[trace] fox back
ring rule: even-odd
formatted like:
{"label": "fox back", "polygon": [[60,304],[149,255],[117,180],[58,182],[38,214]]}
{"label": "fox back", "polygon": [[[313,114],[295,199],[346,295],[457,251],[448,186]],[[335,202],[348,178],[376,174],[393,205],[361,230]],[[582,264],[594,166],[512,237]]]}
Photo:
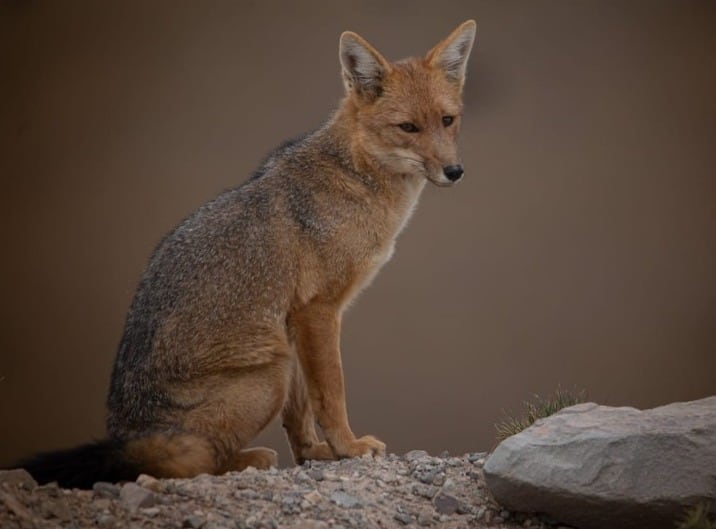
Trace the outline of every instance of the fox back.
{"label": "fox back", "polygon": [[[276,453],[266,448],[246,449],[247,445],[277,414],[281,415],[296,462],[384,453],[385,445],[372,436],[356,438],[348,426],[339,349],[340,320],[344,309],[392,255],[395,239],[408,220],[426,182],[449,187],[463,176],[456,144],[462,109],[461,93],[475,30],[474,22],[467,21],[423,57],[390,63],[361,37],[348,31],[341,36],[339,54],[346,94],[337,111],[321,128],[274,151],[251,179],[199,208],[161,241],[150,258],[129,310],[110,382],[107,425],[113,457],[123,457],[122,480],[134,470],[162,477],[188,477],[202,472],[219,473],[251,465],[261,468],[276,464]],[[67,478],[64,484],[85,486],[92,483]],[[318,421],[326,441],[320,441],[314,428]]]}

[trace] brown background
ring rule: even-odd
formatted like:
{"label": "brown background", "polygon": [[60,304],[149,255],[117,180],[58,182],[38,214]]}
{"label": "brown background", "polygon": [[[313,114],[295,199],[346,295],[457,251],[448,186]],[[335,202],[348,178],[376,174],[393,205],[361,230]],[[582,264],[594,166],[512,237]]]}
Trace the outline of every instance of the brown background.
{"label": "brown background", "polygon": [[[153,245],[181,218],[221,190],[244,180],[273,145],[320,124],[341,96],[337,54],[338,35],[347,28],[359,32],[392,59],[423,52],[466,18],[478,19],[477,45],[469,66],[462,148],[467,177],[453,190],[429,187],[392,260],[346,316],[343,341],[349,408],[355,432],[380,435],[396,453],[416,448],[457,453],[491,448],[494,422],[528,396],[562,387],[584,388],[599,403],[645,407],[716,394],[716,5],[712,2],[455,2],[414,0],[410,2],[46,2],[2,1],[0,36],[1,311],[0,355],[0,464],[38,450],[67,446],[103,435],[103,408],[111,364],[132,292]],[[259,439],[288,454],[278,425]]]}

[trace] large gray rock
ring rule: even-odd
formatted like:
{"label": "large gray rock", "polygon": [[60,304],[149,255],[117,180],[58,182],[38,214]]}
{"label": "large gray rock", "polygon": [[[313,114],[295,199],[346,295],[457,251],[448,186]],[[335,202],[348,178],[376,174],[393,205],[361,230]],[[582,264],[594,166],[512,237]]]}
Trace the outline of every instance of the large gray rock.
{"label": "large gray rock", "polygon": [[581,529],[672,529],[686,506],[703,501],[716,501],[716,396],[692,402],[678,403],[643,411],[627,407],[616,408],[587,403],[566,408],[502,442],[489,457],[484,466],[485,481],[497,501],[511,510],[545,513],[562,522],[571,524]]}

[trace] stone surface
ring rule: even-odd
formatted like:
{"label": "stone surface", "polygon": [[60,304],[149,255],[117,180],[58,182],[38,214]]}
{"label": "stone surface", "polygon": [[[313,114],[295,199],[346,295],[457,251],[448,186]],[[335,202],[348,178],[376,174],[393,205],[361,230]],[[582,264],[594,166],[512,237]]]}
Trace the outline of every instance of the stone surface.
{"label": "stone surface", "polygon": [[701,501],[716,499],[716,396],[691,402],[678,403],[642,411],[628,407],[615,408],[589,403],[572,406],[536,423],[526,430],[503,441],[488,458],[484,466],[485,479],[496,500],[509,509],[545,513],[557,520],[585,529],[673,529],[675,520],[682,515],[685,507]]}

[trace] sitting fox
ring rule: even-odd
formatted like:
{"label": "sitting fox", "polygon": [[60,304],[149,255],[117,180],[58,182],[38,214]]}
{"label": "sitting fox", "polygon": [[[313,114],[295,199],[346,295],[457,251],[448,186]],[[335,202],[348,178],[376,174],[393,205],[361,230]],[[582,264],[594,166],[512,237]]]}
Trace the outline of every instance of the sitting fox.
{"label": "sitting fox", "polygon": [[[461,94],[475,33],[475,21],[466,21],[423,57],[390,63],[359,35],[347,31],[340,36],[339,54],[346,94],[336,112],[321,128],[274,151],[251,179],[197,209],[158,244],[142,277],[128,313],[112,374],[108,400],[108,439],[67,450],[42,454],[21,464],[41,483],[56,481],[64,487],[90,488],[96,481],[134,480],[141,472],[158,477],[191,477],[201,473],[219,474],[252,466],[261,469],[278,464],[275,450],[246,447],[279,413],[296,462],[385,454],[385,444],[371,435],[356,438],[348,423],[339,342],[342,312],[392,255],[395,238],[408,221],[427,180],[438,186],[451,186],[464,175],[455,146],[462,110]],[[325,440],[318,439],[316,421]]]}

